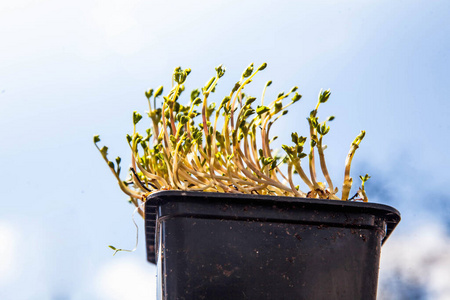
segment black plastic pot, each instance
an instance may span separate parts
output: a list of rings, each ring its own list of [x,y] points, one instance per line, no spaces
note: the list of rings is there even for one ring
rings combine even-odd
[[[346,299],[376,299],[379,263],[381,247],[400,220],[400,213],[392,207],[379,204],[285,197],[176,191],[163,191],[151,195],[146,204],[146,232],[148,260],[158,266],[158,299]]]

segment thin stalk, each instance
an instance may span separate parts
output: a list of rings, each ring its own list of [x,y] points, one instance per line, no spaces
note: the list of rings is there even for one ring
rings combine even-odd
[[[295,185],[293,183],[292,175],[293,171],[292,168],[292,164],[288,164],[288,181],[290,185],[291,189],[296,196],[299,197],[305,197],[306,195],[306,194],[296,189]]]
[[[361,131],[361,132],[352,143],[348,154],[346,158],[345,164],[344,181],[342,191],[342,195],[341,200],[347,200],[352,186],[352,178],[350,177],[350,173],[351,163],[356,150],[359,148],[359,145],[365,135],[365,131]]]
[[[334,189],[333,184],[328,171],[325,160],[324,151],[322,144],[322,136],[321,136],[317,145],[318,152],[320,161],[320,165],[322,170],[322,172],[328,184],[329,189],[332,194],[334,193]]]

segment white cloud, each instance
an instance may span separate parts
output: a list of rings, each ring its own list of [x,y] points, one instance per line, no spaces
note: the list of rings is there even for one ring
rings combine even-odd
[[[450,237],[446,234],[445,229],[442,225],[425,220],[421,220],[421,223],[427,224],[416,230],[397,238],[391,238],[383,248],[382,253],[380,276],[386,282],[381,282],[380,296],[386,299],[392,299],[392,296],[387,295],[388,292],[383,290],[383,284],[392,279],[399,279],[416,287],[423,287],[428,295],[433,299],[440,300],[450,300]]]
[[[130,299],[156,299],[156,267],[141,259],[142,258],[122,257],[114,257],[110,262],[102,267],[97,275],[96,282],[96,288],[97,296],[101,299],[115,300]]]
[[[18,232],[9,224],[3,221],[0,221],[0,287],[4,286],[14,281],[17,276],[17,255],[16,257],[17,249]]]

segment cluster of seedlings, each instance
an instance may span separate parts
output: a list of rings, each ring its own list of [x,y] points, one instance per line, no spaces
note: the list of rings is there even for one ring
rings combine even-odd
[[[139,134],[136,127],[143,117],[137,112],[133,113],[133,134],[126,137],[131,150],[131,166],[126,180],[121,180],[121,157],[116,157],[115,162],[108,159],[106,145],[100,148],[97,144],[100,140],[98,135],[94,136],[94,143],[116,178],[120,187],[143,217],[140,203],[145,202],[148,194],[162,190],[175,190],[273,195],[341,200],[357,200],[368,201],[363,184],[370,178],[367,174],[360,177],[362,185],[354,196],[349,198],[352,182],[350,175],[351,163],[355,152],[365,135],[363,130],[352,143],[345,162],[344,179],[341,196],[337,196],[338,188],[334,186],[328,171],[325,159],[323,139],[330,130],[328,123],[334,119],[333,115],[320,123],[317,113],[320,105],[327,102],[330,97],[330,91],[326,90],[319,93],[317,105],[310,113],[307,119],[309,130],[307,137],[292,133],[292,143],[282,146],[285,155],[276,155],[270,146],[274,139],[270,139],[270,131],[275,121],[288,113],[287,108],[300,100],[302,96],[297,91],[298,87],[294,87],[287,93],[281,93],[271,102],[265,101],[265,92],[272,82],[267,82],[259,100],[243,93],[243,89],[249,84],[257,73],[265,69],[268,64],[265,63],[255,69],[252,63],[245,69],[240,79],[219,104],[208,101],[219,80],[225,73],[225,68],[221,66],[217,67],[215,76],[211,78],[201,90],[192,90],[188,105],[181,105],[180,98],[185,92],[184,84],[191,70],[176,68],[173,73],[171,90],[163,97],[163,86],[155,90],[151,89],[145,92],[149,107],[148,117],[151,125],[145,134]],[[326,182],[318,182],[316,165],[317,161]],[[306,187],[294,184],[293,174],[298,174]],[[157,99],[162,99],[162,106],[156,107]],[[279,168],[285,163],[284,172]]]

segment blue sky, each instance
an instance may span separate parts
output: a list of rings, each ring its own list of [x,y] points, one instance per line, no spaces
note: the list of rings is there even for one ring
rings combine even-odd
[[[214,67],[222,63],[228,68],[217,90],[217,101],[221,100],[249,63],[269,63],[247,92],[258,97],[266,80],[273,80],[269,96],[297,85],[303,98],[273,130],[285,142],[292,131],[304,131],[306,115],[311,109],[321,88],[331,89],[332,97],[319,113],[323,116],[336,115],[326,142],[329,168],[335,182],[342,182],[345,156],[351,142],[362,128],[368,132],[354,158],[353,177],[367,173],[373,176],[367,184],[370,201],[394,205],[402,212],[402,223],[383,249],[380,279],[380,298],[400,300],[405,286],[419,287],[418,299],[448,299],[450,278],[449,193],[447,187],[450,163],[447,152],[450,127],[448,94],[450,59],[450,3],[446,1],[253,1],[77,1],[19,0],[0,3],[0,183],[0,299],[130,299],[154,296],[154,267],[146,262],[143,243],[134,254],[120,253],[113,257],[108,245],[133,248],[135,231],[131,219],[132,209],[92,143],[92,135],[100,134],[112,157],[118,155],[129,163],[125,134],[131,131],[132,111],[146,111],[145,89],[162,85],[169,86],[172,70],[179,65],[193,69],[187,83],[187,90],[201,87],[214,73]],[[397,285],[386,285],[387,278],[396,278]]]

